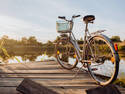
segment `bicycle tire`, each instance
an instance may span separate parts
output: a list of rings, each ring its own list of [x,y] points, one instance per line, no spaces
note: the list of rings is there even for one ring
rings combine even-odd
[[[64,68],[70,70],[76,67],[76,66],[78,62],[76,54],[74,47],[71,42],[70,42],[66,40],[59,40],[56,45],[56,59],[59,64]]]
[[[96,35],[89,39],[89,44],[90,42],[89,47],[87,44],[86,49],[86,59],[90,60],[90,59],[94,61],[90,63],[87,63],[88,69],[89,72],[92,77],[99,85],[104,85],[102,86],[113,83],[117,78],[119,69],[119,56],[117,52],[114,47],[113,43],[111,41],[107,36],[100,34],[101,35]],[[112,67],[113,71],[112,70],[110,71],[108,67],[111,67],[110,70]],[[98,67],[95,66],[97,65],[93,65],[97,63],[98,63]],[[99,53],[98,56],[96,51],[100,52]],[[99,63],[102,64],[99,67]],[[103,69],[102,65],[105,67]],[[95,43],[98,43],[98,46],[97,44]],[[96,50],[97,48],[99,50]],[[103,47],[104,45],[104,49]],[[96,47],[95,45],[96,44]],[[109,48],[106,48],[107,47]],[[94,66],[96,67],[93,67]]]

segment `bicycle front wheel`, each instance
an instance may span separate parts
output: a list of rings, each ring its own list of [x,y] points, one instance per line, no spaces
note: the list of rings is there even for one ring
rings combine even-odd
[[[86,49],[86,59],[91,61],[92,62],[88,63],[88,69],[91,75],[98,84],[103,85],[111,84],[112,82],[116,80],[118,74],[119,68],[119,57],[117,51],[115,51],[114,46],[111,42],[110,39],[103,35],[99,35],[92,37],[90,40],[88,45]]]
[[[68,69],[72,69],[76,67],[77,63],[77,59],[76,52],[71,42],[70,42],[66,40],[62,40],[58,41],[58,43],[56,45],[56,55],[57,61],[63,68]]]

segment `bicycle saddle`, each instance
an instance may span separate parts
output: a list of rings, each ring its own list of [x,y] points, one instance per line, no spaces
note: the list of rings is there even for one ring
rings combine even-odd
[[[93,15],[87,15],[83,17],[83,21],[88,22],[93,22],[91,21],[95,20],[95,16]]]

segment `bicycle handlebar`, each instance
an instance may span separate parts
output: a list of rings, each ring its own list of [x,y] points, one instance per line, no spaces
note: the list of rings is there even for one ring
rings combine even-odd
[[[66,17],[64,16],[58,16],[59,19],[66,19]]]
[[[72,20],[67,20],[65,16],[58,16],[59,19],[62,19],[70,22],[74,20],[72,19],[82,16],[80,15],[73,15],[71,19]]]
[[[80,17],[82,15],[73,15],[72,18]]]

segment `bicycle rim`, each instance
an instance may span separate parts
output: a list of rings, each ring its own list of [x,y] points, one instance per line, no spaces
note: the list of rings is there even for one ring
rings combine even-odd
[[[63,68],[68,69],[72,69],[76,67],[77,63],[77,58],[76,60],[77,57],[76,52],[73,46],[69,41],[65,40],[61,40],[57,43],[56,48],[56,57],[58,62]]]
[[[115,53],[112,46],[111,46],[109,41],[107,41],[104,37],[100,36],[97,36],[93,37],[90,41],[90,43],[86,50],[87,52],[87,56],[86,58],[92,62],[88,63],[88,69],[91,75],[94,79],[95,80],[96,80],[98,84],[102,85],[106,85],[111,83],[115,80],[116,80],[118,73],[119,63],[117,59],[118,57],[119,56],[113,53]]]

